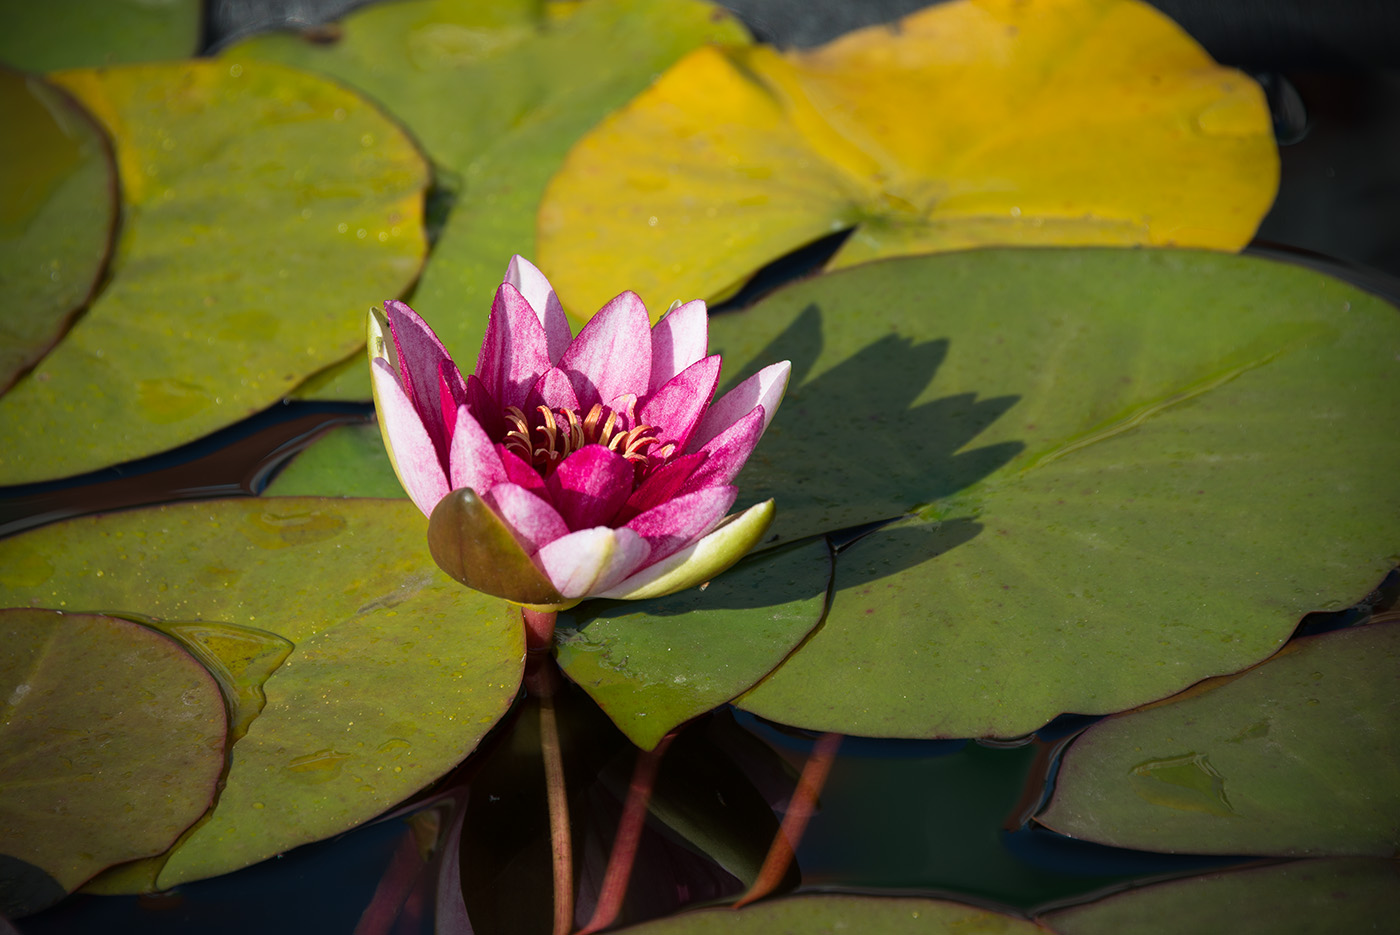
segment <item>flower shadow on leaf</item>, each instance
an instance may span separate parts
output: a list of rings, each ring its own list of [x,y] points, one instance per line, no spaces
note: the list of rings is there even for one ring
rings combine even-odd
[[[893,332],[877,336],[832,367],[809,377],[826,349],[821,306],[813,302],[791,324],[752,358],[751,370],[764,361],[787,358],[794,364],[785,403],[737,482],[743,504],[776,497],[777,515],[767,544],[894,519],[922,505],[957,493],[989,476],[1024,449],[1022,442],[1004,442],[963,451],[974,438],[1011,408],[1020,397],[1011,395],[979,399],[974,393],[960,393],[919,403],[949,352],[946,338],[919,343]],[[956,529],[945,523],[947,542],[957,537]],[[749,375],[747,370],[732,377],[731,386]]]

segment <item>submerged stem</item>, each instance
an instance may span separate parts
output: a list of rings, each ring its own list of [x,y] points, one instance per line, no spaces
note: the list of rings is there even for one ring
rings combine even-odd
[[[620,911],[636,856],[650,798],[661,759],[673,737],[668,734],[652,751],[639,751],[623,811],[596,907],[588,923],[577,935],[590,935],[611,926]]]
[[[571,837],[567,798],[557,720],[554,703],[554,685],[549,673],[527,673],[526,683],[539,701],[540,740],[545,772],[553,861],[554,909],[553,935],[570,935],[574,917]],[[536,670],[552,663],[552,659],[547,656],[528,660]]]
[[[787,872],[829,773],[841,738],[840,733],[826,732],[818,739],[811,754],[805,763],[782,823],[753,885],[735,904],[735,908],[740,908],[769,894],[778,886]]]

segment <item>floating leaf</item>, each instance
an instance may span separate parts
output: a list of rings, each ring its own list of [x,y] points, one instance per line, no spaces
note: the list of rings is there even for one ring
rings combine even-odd
[[[557,658],[564,671],[590,695],[635,744],[649,750],[678,725],[735,697],[773,669],[821,619],[832,568],[827,544],[820,540],[748,558],[704,587],[649,601],[592,603],[561,616],[559,625],[574,628],[561,631]]]
[[[737,911],[726,907],[701,909],[623,929],[636,935],[769,935],[776,932],[800,932],[806,935],[833,935],[840,932],[878,932],[884,935],[962,935],[969,932],[988,935],[1045,935],[1045,929],[1031,922],[988,909],[935,899],[832,895],[806,895],[757,903]]]
[[[0,484],[15,484],[69,475],[169,449],[269,406],[308,375],[351,353],[363,340],[363,308],[377,297],[395,295],[413,279],[425,251],[420,210],[427,169],[408,137],[370,104],[334,83],[272,64],[205,61],[68,72],[53,77],[98,116],[115,139],[127,220],[104,291],[56,349],[0,399]]]
[[[882,736],[1013,736],[1028,732],[1061,712],[1108,713],[1164,697],[1204,677],[1236,671],[1273,653],[1306,611],[1345,608],[1369,591],[1396,562],[1399,495],[1390,467],[1400,461],[1400,435],[1375,430],[1400,409],[1400,318],[1393,307],[1332,279],[1274,262],[1187,251],[991,250],[894,261],[825,276],[791,288],[747,312],[715,317],[710,339],[742,373],[773,359],[792,358],[795,370],[783,408],[737,482],[742,503],[776,497],[775,532],[783,539],[920,512],[858,540],[838,555],[832,606],[820,631],[739,704],[767,718],[814,729]]]
[[[407,497],[394,471],[386,451],[380,430],[376,424],[337,427],[327,432],[294,458],[272,481],[264,491],[267,496],[301,496],[308,495],[401,498]],[[363,367],[363,361],[356,357],[356,362]]]
[[[1234,679],[1197,690],[1180,699],[1092,726],[1064,755],[1052,803],[1038,820],[1064,833],[1117,846],[1156,851],[1290,856],[1353,855],[1393,856],[1400,847],[1400,724],[1394,716],[1394,700],[1400,692],[1400,621],[1341,630],[1293,642],[1268,662]]]
[[[0,318],[0,394],[55,343],[79,308],[86,303],[104,266],[117,218],[116,168],[101,128],[68,96],[40,79],[0,69],[0,126],[24,144],[0,148],[0,282],[4,283],[5,306]]]
[[[1131,889],[1088,904],[1050,913],[1045,919],[1060,935],[1117,935],[1128,932],[1140,935],[1175,935],[1182,932],[1229,932],[1233,935],[1275,935],[1367,931],[1390,925],[1400,913],[1400,871],[1393,860],[1353,859],[1308,860],[1212,874]]]
[[[200,46],[202,1],[198,0],[48,0],[44,3],[6,2],[4,28],[0,32],[0,61],[25,70],[42,72],[68,68],[107,66],[123,63],[183,58],[194,54]]]
[[[106,616],[25,609],[0,610],[0,696],[7,700],[0,730],[0,816],[0,852],[41,867],[69,892],[109,865],[160,852],[209,808],[224,761],[226,714],[217,682],[173,640],[138,624]],[[23,897],[6,884],[6,901],[25,908]]]
[[[343,20],[334,43],[316,43],[288,34],[257,37],[232,48],[224,57],[272,59],[334,76],[384,104],[411,130],[440,169],[438,186],[455,202],[412,301],[458,360],[475,361],[495,288],[500,284],[510,254],[533,255],[535,210],[545,186],[571,145],[601,118],[624,103],[685,53],[708,42],[744,42],[745,31],[720,7],[691,0],[592,0],[584,4],[541,4],[533,0],[413,0],[366,7]],[[307,392],[320,398],[370,398],[367,371],[361,360],[350,360],[328,384],[321,380]],[[630,286],[625,281],[614,286],[612,295]]]
[[[523,656],[523,627],[505,603],[461,588],[437,570],[423,547],[426,520],[406,501],[279,498],[193,503],[62,522],[0,542],[0,603],[133,612],[168,620],[236,623],[276,634],[297,647],[263,686],[267,704],[234,747],[226,786],[211,817],[175,850],[157,880],[159,888],[235,869],[303,843],[329,836],[372,817],[442,775],[470,752],[517,695]]]
[[[623,286],[636,290],[656,316],[673,300],[721,295],[768,262],[837,229],[856,228],[830,266],[841,267],[879,257],[990,245],[1180,245],[1236,250],[1248,242],[1277,190],[1278,163],[1265,96],[1246,74],[1217,66],[1190,37],[1155,9],[1136,0],[959,0],[930,7],[893,24],[862,29],[815,50],[779,52],[767,47],[698,49],[580,141],[549,185],[540,208],[537,260],[571,311],[588,316]]]

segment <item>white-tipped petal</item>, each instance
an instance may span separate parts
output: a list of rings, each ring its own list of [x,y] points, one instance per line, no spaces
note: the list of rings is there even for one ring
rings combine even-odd
[[[615,529],[600,526],[574,532],[548,543],[537,553],[536,560],[560,594],[567,599],[586,597],[622,579],[639,565],[650,552],[646,541],[631,530],[624,528]]]
[[[761,405],[765,414],[760,436],[772,419],[783,397],[791,370],[791,362],[784,361],[767,366],[743,382],[712,404],[698,422],[687,443],[686,452],[698,450],[755,408]]]
[[[448,479],[427,430],[395,373],[383,357],[371,361],[372,388],[382,437],[392,465],[405,491],[424,514],[430,516],[435,506],[449,491]]]
[[[770,499],[730,518],[694,544],[653,565],[647,567],[610,588],[592,595],[597,597],[630,600],[645,599],[663,596],[695,586],[714,577],[734,564],[756,545],[766,532],[774,516],[774,501]]]
[[[510,261],[504,281],[513,284],[534,310],[545,330],[548,354],[552,364],[557,364],[572,338],[571,328],[553,287],[541,271],[528,260],[516,254]]]

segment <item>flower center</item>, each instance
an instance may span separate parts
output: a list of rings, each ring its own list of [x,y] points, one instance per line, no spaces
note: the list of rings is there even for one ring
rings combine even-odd
[[[618,413],[595,403],[582,419],[576,409],[554,409],[541,405],[536,408],[541,418],[532,430],[538,440],[531,442],[532,429],[524,411],[515,406],[506,406],[503,415],[510,427],[502,440],[505,447],[536,467],[547,467],[557,464],[573,452],[588,444],[601,444],[635,463],[646,464],[652,456],[665,458],[674,452],[674,443],[655,447],[660,440],[653,434],[653,427],[643,424],[624,430],[618,424]]]

